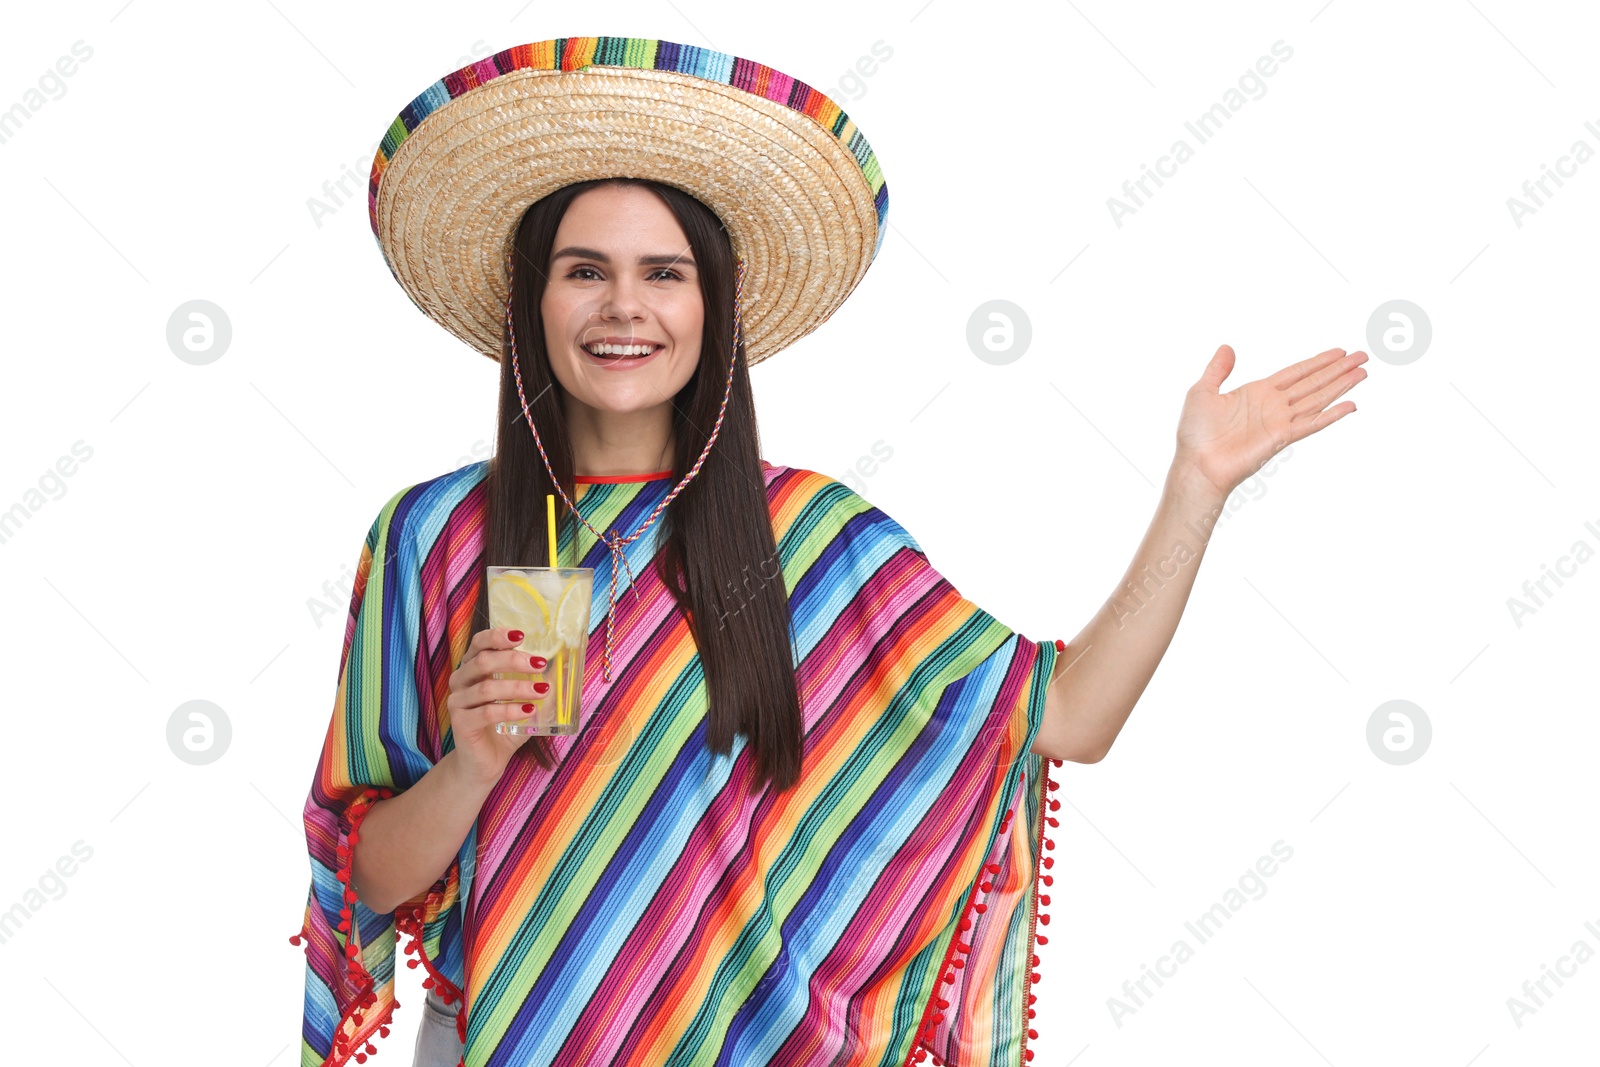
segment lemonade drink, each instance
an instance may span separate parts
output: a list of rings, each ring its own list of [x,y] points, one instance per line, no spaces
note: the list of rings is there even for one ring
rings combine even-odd
[[[547,668],[541,672],[496,672],[492,677],[549,682],[551,688],[543,697],[513,701],[508,704],[534,703],[533,713],[496,723],[496,732],[511,734],[573,735],[577,733],[584,665],[589,629],[594,569],[590,568],[560,568],[491,566],[487,568],[489,627],[520,630],[525,634],[518,650],[547,659]]]

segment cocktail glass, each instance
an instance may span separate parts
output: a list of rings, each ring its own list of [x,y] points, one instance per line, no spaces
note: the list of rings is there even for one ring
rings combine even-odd
[[[578,733],[585,654],[588,641],[594,568],[568,568],[489,566],[487,570],[489,627],[521,630],[525,636],[517,649],[545,659],[548,667],[542,672],[496,672],[492,677],[520,680],[547,680],[552,688],[541,698],[496,703],[518,704],[534,703],[532,714],[496,723],[495,731],[505,734],[572,735]]]

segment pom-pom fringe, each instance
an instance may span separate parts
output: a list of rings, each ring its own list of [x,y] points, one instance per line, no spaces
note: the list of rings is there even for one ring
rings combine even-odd
[[[357,896],[350,886],[354,845],[359,841],[359,826],[376,801],[394,796],[392,789],[367,787],[349,807],[350,829],[346,846],[339,846],[337,878],[344,886],[341,919],[337,928],[347,933],[345,952],[350,980],[359,991],[335,1028],[332,1048],[320,1067],[341,1067],[352,1059],[361,1065],[378,1050],[368,1039],[375,1028],[379,1037],[389,1036],[393,1010],[400,1006],[397,999],[375,1018],[364,1017],[365,1010],[376,1003],[375,980],[363,965],[353,909]],[[408,967],[423,966],[427,973],[423,988],[436,989],[446,1004],[463,1001],[456,1018],[457,1037],[465,1044],[467,1019],[462,991],[435,968],[423,949],[424,907],[416,905],[395,912],[396,931],[413,937],[404,948],[404,954],[417,956],[407,961]],[[309,928],[305,925],[288,940],[296,946],[308,942],[304,951],[309,952]],[[437,902],[437,894],[429,894],[429,903]],[[463,1055],[456,1067],[465,1067]]]
[[[940,978],[933,995],[925,1009],[914,1040],[902,1067],[930,1061],[933,1067],[953,1067],[938,1054],[932,1043],[939,1023],[944,1021],[949,1002],[940,996],[940,986],[955,983],[956,972],[966,964],[957,956],[971,951],[971,945],[963,941],[961,935],[972,928],[974,912],[981,914],[987,907],[978,900],[980,892],[987,893],[993,885],[984,875],[997,875],[1001,868],[996,863],[986,863],[969,896],[940,968]],[[1035,854],[1041,857],[1030,903],[1029,943],[1048,944],[1048,937],[1037,932],[1037,925],[1049,925],[1049,916],[1040,907],[1050,905],[1050,895],[1040,893],[1040,886],[1050,888],[1054,877],[1048,872],[1055,860],[1044,853],[1054,849],[1054,841],[1045,835],[1045,827],[1058,827],[1058,819],[1045,813],[1059,810],[1060,802],[1048,796],[1060,786],[1049,774],[1049,768],[1061,766],[1062,760],[1052,758],[1045,761],[1040,786],[1041,813],[1039,838],[1035,843]],[[1036,1015],[1034,1004],[1037,998],[1030,988],[1040,979],[1038,954],[1033,953],[1028,978],[1024,985],[1026,1011],[1022,1051],[1022,1062],[1032,1062],[1034,1051],[1027,1048],[1027,1041],[1038,1037],[1032,1022]],[[1008,811],[1002,821],[1002,833],[1008,827],[1013,813]]]

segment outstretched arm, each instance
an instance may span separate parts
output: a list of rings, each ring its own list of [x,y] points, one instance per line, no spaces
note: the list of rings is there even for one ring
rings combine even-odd
[[[1186,396],[1177,432],[1177,447],[1152,521],[1117,589],[1059,656],[1047,693],[1043,721],[1031,751],[1047,757],[1092,764],[1105,756],[1148,683],[1174,635],[1214,525],[1231,491],[1283,448],[1322,429],[1355,410],[1354,402],[1326,406],[1367,376],[1364,353],[1332,349],[1224,394],[1218,389],[1234,366],[1234,350],[1223,344]]]

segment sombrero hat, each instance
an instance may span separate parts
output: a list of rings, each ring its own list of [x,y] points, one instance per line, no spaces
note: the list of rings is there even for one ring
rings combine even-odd
[[[458,69],[429,86],[394,118],[375,156],[369,182],[369,216],[376,241],[395,279],[421,310],[471,347],[499,361],[506,324],[507,254],[516,226],[529,205],[565,185],[600,177],[639,176],[674,186],[699,199],[721,219],[745,268],[741,313],[746,356],[751,366],[807,334],[829,318],[859,283],[882,243],[889,199],[875,154],[857,127],[834,101],[802,81],[749,59],[669,41],[618,37],[573,37],[515,46]]]

